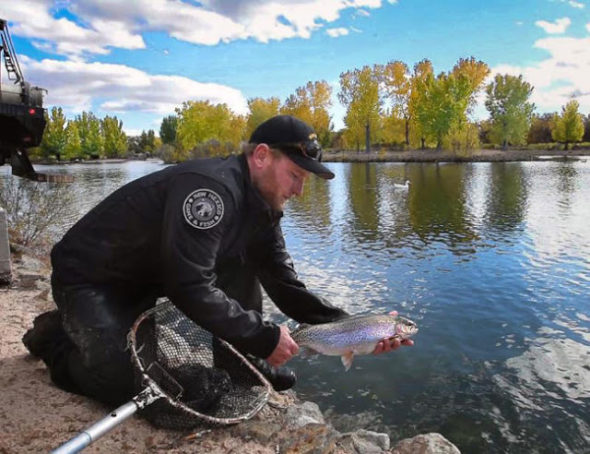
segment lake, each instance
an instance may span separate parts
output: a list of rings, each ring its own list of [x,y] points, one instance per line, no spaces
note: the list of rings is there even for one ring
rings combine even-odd
[[[590,453],[590,195],[590,161],[569,161],[452,164],[372,163],[328,163],[337,177],[331,182],[312,177],[300,198],[289,202],[283,224],[288,247],[301,278],[313,291],[353,313],[398,311],[420,325],[414,345],[386,355],[358,357],[347,373],[337,357],[298,357],[290,363],[298,374],[297,393],[304,399],[316,401],[340,431],[359,426],[389,433],[393,440],[431,431],[442,433],[465,453]],[[162,167],[158,162],[130,162],[114,164],[83,164],[64,166],[36,166],[41,170],[74,174],[72,215],[58,228],[62,231],[106,195],[124,183]],[[268,317],[295,326],[266,301]],[[394,183],[412,182],[408,191],[399,190]],[[0,168],[0,178],[8,178],[9,166]]]

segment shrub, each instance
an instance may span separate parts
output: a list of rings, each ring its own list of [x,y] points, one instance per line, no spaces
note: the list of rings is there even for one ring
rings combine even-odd
[[[42,252],[48,252],[49,246],[53,242],[51,237],[52,227],[58,224],[70,213],[73,200],[73,195],[69,184],[59,183],[43,183],[35,182],[16,177],[0,178],[0,204],[6,210],[9,235],[12,242],[30,247],[36,246],[43,250]]]

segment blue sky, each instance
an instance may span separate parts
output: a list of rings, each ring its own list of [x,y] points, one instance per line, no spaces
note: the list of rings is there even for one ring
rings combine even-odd
[[[208,99],[214,102],[225,102],[237,113],[246,113],[248,98],[277,96],[282,100],[308,81],[325,80],[333,86],[333,121],[336,128],[342,127],[343,107],[337,102],[338,80],[342,72],[367,65],[401,59],[410,66],[425,58],[432,60],[436,72],[449,71],[459,58],[472,56],[487,63],[494,73],[520,74],[535,87],[532,98],[539,112],[557,111],[571,98],[578,99],[583,114],[590,114],[590,0],[508,0],[481,2],[462,0],[430,1],[422,0],[186,0],[12,0],[0,4],[0,17],[8,20],[25,78],[35,85],[47,88],[46,106],[61,105],[69,118],[84,110],[90,110],[99,116],[114,115],[123,120],[126,131],[133,134],[145,129],[158,130],[162,117],[171,114],[183,101]],[[478,120],[487,117],[481,104],[473,113]]]

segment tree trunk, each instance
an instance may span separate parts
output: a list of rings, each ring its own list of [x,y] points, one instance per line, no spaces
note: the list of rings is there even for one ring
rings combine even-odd
[[[366,152],[369,153],[371,148],[370,143],[370,126],[369,122],[367,122],[365,128],[365,133],[366,137],[365,138],[365,142]]]
[[[406,119],[405,124],[405,137],[406,145],[409,146],[409,119]]]
[[[504,140],[502,146],[502,148],[505,152],[507,149],[507,140]]]
[[[568,149],[569,142],[567,141],[566,140],[564,150],[567,151]]]
[[[423,136],[421,139],[421,149],[424,150],[425,150],[425,139]]]

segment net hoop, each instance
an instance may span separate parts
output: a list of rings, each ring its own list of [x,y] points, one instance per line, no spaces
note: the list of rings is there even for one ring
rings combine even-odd
[[[194,426],[204,423],[215,425],[232,425],[250,419],[260,411],[268,401],[270,395],[273,388],[269,381],[249,362],[247,358],[230,344],[219,338],[215,338],[233,357],[246,371],[254,376],[260,384],[261,390],[255,401],[249,410],[243,414],[233,417],[218,417],[195,410],[179,400],[178,396],[173,396],[166,392],[150,374],[149,370],[153,363],[146,365],[140,356],[142,346],[138,345],[137,332],[147,321],[155,319],[156,315],[169,311],[172,312],[177,311],[183,317],[190,322],[191,329],[206,331],[184,316],[168,299],[139,315],[128,333],[127,340],[132,362],[136,373],[140,378],[141,386],[145,389],[150,388],[154,394],[159,396],[159,400],[163,400],[183,417],[194,421]]]

